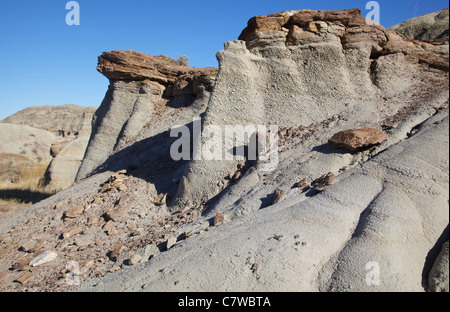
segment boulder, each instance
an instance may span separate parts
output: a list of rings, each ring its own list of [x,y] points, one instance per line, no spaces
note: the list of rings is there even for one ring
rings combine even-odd
[[[344,148],[350,151],[356,151],[368,147],[382,143],[388,139],[386,133],[381,130],[377,129],[369,128],[365,128],[361,129],[347,130],[336,133],[328,142],[335,148]]]

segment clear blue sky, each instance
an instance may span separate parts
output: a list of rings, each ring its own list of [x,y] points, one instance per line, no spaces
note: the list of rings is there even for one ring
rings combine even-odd
[[[70,26],[66,25],[66,0],[2,0],[0,4],[0,120],[26,107],[38,105],[59,105],[71,103],[83,106],[99,106],[104,96],[108,85],[108,80],[96,71],[97,58],[103,51],[120,50],[134,50],[155,55],[164,54],[174,58],[179,54],[187,55],[191,61],[190,65],[198,67],[217,66],[215,54],[223,48],[223,43],[237,38],[249,19],[256,15],[265,15],[286,10],[309,9],[332,10],[336,9],[359,8],[365,13],[367,0],[332,1],[270,0],[249,1],[243,0],[191,0],[187,1],[141,0],[79,0],[80,10],[80,26]],[[448,0],[379,0],[382,26],[388,27],[414,17],[440,10],[448,6]]]

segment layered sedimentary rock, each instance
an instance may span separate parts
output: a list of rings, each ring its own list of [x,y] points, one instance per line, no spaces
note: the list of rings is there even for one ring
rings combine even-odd
[[[414,85],[418,85],[422,69],[434,68],[448,72],[448,57],[423,50],[420,45],[406,41],[396,32],[387,30],[380,25],[369,25],[358,8],[342,11],[315,11],[307,10],[283,12],[251,18],[238,40],[225,43],[225,49],[217,53],[220,69],[202,126],[214,125],[223,128],[227,125],[276,125],[280,127],[311,126],[335,116],[346,116],[350,121],[347,125],[350,129],[370,125],[380,128],[383,121],[400,110],[413,98]],[[213,162],[200,159],[190,163],[183,178],[174,205],[206,202],[222,190],[220,181],[237,170],[238,161],[219,161]],[[203,138],[203,144],[209,139]],[[398,101],[401,96],[404,100]]]
[[[119,149],[135,138],[150,119],[155,110],[155,105],[172,105],[180,107],[190,105],[195,99],[203,96],[203,91],[210,89],[214,78],[218,70],[214,68],[196,68],[185,66],[166,56],[153,56],[133,51],[114,51],[106,52],[99,56],[97,70],[110,80],[110,86],[101,105],[94,116],[92,133],[85,156],[77,176],[78,180],[86,177],[109,157],[114,151]]]

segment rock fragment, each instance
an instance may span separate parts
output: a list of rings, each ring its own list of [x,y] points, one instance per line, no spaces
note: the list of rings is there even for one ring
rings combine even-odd
[[[32,259],[33,261],[33,257],[29,257],[21,259],[20,259],[15,262],[12,266],[12,270],[19,271],[23,271],[30,267],[29,266],[28,264],[29,264]]]
[[[162,193],[160,194],[154,199],[153,203],[158,206],[162,206],[162,205],[166,204],[167,194]]]
[[[129,266],[130,265],[135,265],[139,263],[142,259],[143,258],[139,255],[135,254],[133,255],[129,258],[127,262]]]
[[[30,281],[34,278],[34,275],[31,273],[27,272],[23,274],[13,281],[16,282],[17,282],[23,285],[24,285]]]
[[[31,240],[26,240],[28,241],[23,242],[19,248],[20,251],[26,252],[30,252],[33,247],[35,246],[36,242],[35,242]]]
[[[39,255],[32,260],[30,260],[32,261],[28,264],[33,267],[54,261],[57,257],[58,256],[56,252],[54,251],[49,250]]]
[[[117,259],[120,253],[123,251],[124,247],[120,242],[109,254],[109,256],[110,260],[115,262]]]
[[[272,237],[278,241],[281,241],[284,237],[284,235],[275,235]]]
[[[28,251],[32,253],[36,252],[45,247],[46,243],[46,240],[44,239],[37,241],[33,247]]]
[[[217,226],[224,223],[225,219],[224,215],[220,213],[217,213],[214,218],[214,222],[213,225],[216,226]]]
[[[83,214],[85,209],[85,207],[81,205],[74,207],[69,210],[68,211],[64,213],[64,218],[75,218]]]
[[[283,200],[286,196],[286,192],[280,189],[276,189],[274,193],[274,198],[272,204],[275,204]]]
[[[175,237],[171,236],[171,238],[170,236],[166,242],[166,250],[168,250],[176,244],[177,240]]]
[[[375,145],[380,144],[387,140],[387,134],[381,130],[372,128],[364,128],[360,129],[347,130],[336,133],[329,141],[329,144],[334,148],[344,148],[352,152]]]
[[[159,248],[154,244],[149,244],[143,249],[143,253],[141,253],[142,258],[140,262],[145,262],[159,254],[160,252]]]
[[[316,186],[315,190],[319,192],[323,191],[327,187],[334,184],[335,182],[335,176],[334,174],[330,172],[330,173],[324,175],[315,180],[311,183],[312,186]]]
[[[236,172],[232,177],[232,181],[234,182],[238,180],[241,176],[241,172],[240,171],[236,171]]]
[[[302,180],[298,182],[295,186],[296,187],[301,189],[308,188],[310,187],[309,183],[308,183],[306,178],[303,178]]]
[[[78,234],[82,231],[81,227],[75,225],[66,230],[61,234],[63,239],[66,239],[74,236]]]

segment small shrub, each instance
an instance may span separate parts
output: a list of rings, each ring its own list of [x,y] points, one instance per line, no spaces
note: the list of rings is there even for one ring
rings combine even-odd
[[[189,58],[185,55],[178,55],[177,53],[177,61],[180,65],[185,66],[189,66],[190,61]]]

